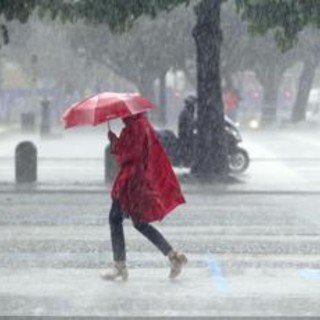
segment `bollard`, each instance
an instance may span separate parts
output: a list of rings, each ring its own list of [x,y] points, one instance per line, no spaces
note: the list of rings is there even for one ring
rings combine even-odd
[[[41,101],[41,116],[40,131],[40,135],[43,136],[48,135],[50,132],[50,113],[49,104],[50,104],[49,100],[45,99]]]
[[[105,182],[108,183],[113,181],[116,175],[117,171],[117,166],[112,154],[111,153],[111,149],[110,145],[105,148]]]
[[[18,144],[15,151],[15,171],[16,183],[29,183],[37,181],[37,150],[34,144],[28,141],[25,141]]]

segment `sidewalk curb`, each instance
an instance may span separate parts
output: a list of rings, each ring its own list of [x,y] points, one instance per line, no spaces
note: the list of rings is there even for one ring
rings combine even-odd
[[[48,185],[44,186],[33,184],[27,184],[20,185],[12,183],[14,184],[2,185],[0,183],[0,194],[9,194],[13,193],[26,194],[58,194],[62,193],[77,194],[109,194],[111,190],[111,185],[105,185],[105,187],[94,187],[82,186],[76,187],[72,185],[60,187],[56,187]],[[246,190],[228,189],[230,190],[219,188],[215,189],[211,187],[207,188],[193,189],[183,188],[184,184],[182,184],[183,193],[191,195],[197,194],[210,195],[250,195],[257,196],[266,195],[275,196],[273,195],[282,196],[320,196],[320,190],[276,190],[258,189]]]

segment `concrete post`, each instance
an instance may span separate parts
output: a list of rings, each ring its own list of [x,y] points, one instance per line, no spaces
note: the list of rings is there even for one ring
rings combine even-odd
[[[37,150],[35,146],[32,142],[27,141],[23,141],[17,145],[15,152],[15,173],[16,183],[31,183],[37,181]]]
[[[45,99],[41,101],[41,116],[40,131],[40,135],[43,136],[48,135],[50,132],[50,126],[51,128],[50,119],[50,111],[49,107],[50,103],[49,100]]]

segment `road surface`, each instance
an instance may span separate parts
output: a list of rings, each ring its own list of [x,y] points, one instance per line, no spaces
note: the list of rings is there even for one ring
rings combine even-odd
[[[181,277],[174,281],[168,279],[169,268],[166,259],[132,227],[129,221],[125,222],[130,278],[127,283],[110,283],[102,281],[99,276],[100,271],[112,263],[108,224],[109,195],[110,185],[104,185],[102,173],[104,140],[94,135],[82,136],[82,144],[68,148],[69,144],[77,140],[75,135],[62,139],[34,140],[39,147],[39,168],[41,181],[32,189],[18,188],[13,183],[13,160],[14,145],[21,137],[7,137],[0,142],[0,175],[2,182],[0,186],[0,315],[77,316],[318,316],[320,312],[320,165],[320,153],[319,130],[279,130],[274,132],[262,131],[244,133],[245,145],[251,154],[252,162],[248,172],[240,177],[241,184],[204,186],[193,183],[182,183],[188,203],[180,207],[162,223],[156,225],[175,247],[188,253],[189,262]],[[82,150],[82,146],[91,154],[89,158]]]

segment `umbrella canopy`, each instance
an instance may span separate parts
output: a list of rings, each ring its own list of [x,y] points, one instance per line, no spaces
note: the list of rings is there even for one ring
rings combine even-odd
[[[80,101],[70,106],[64,113],[62,117],[66,129],[67,128],[85,125],[97,125],[113,119],[126,117],[147,111],[155,107],[147,98],[137,93],[125,93],[103,92]]]

